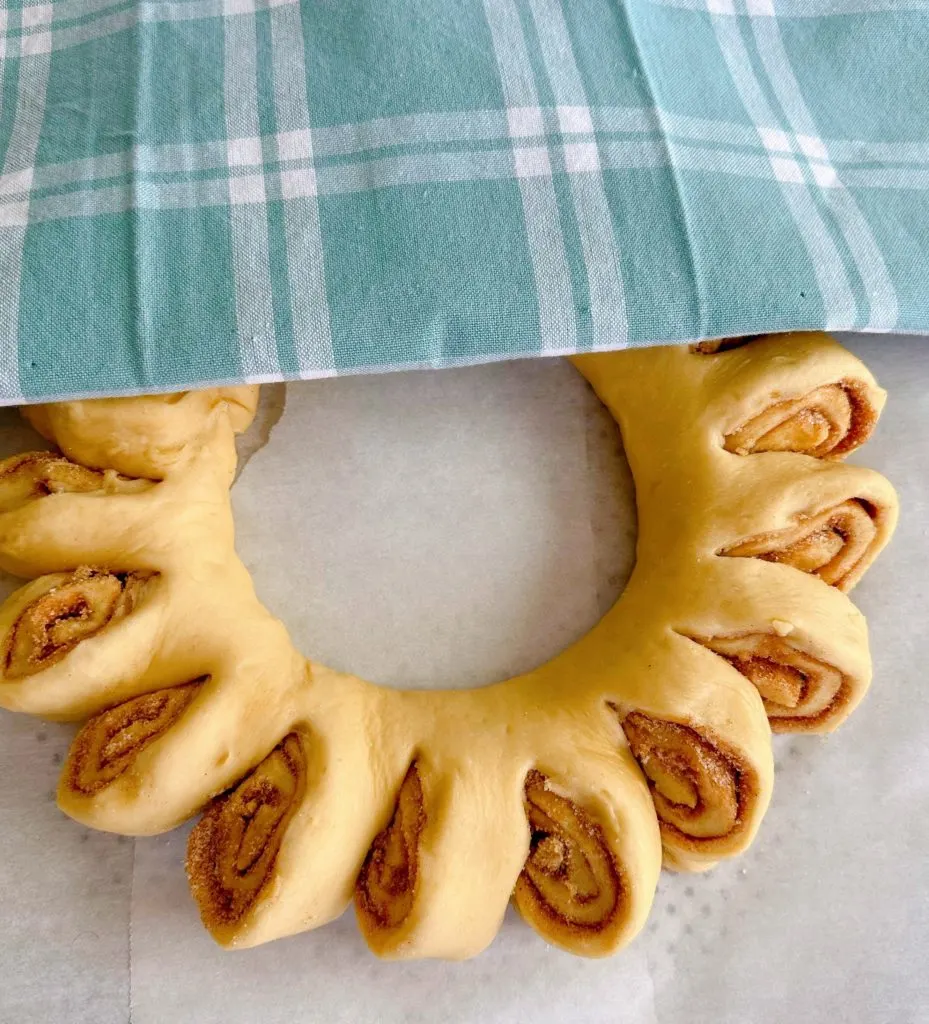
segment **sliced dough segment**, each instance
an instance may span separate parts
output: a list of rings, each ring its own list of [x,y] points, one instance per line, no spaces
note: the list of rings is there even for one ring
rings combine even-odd
[[[82,565],[153,571],[164,561],[159,550],[158,529],[151,524],[157,521],[158,504],[152,500],[151,485],[148,481],[126,481],[143,484],[142,488],[110,493],[57,493],[40,500],[35,500],[0,515],[0,569],[20,577],[30,578],[70,570]]]
[[[100,713],[87,722],[72,743],[62,778],[62,788],[81,797],[93,796],[127,771],[143,750],[171,727],[186,709],[197,694],[204,679],[143,695]]]
[[[769,804],[773,783],[773,759],[769,726],[760,696],[748,680],[684,636],[663,636],[654,651],[645,637],[639,667],[616,687],[617,698],[610,701],[633,753],[648,781],[665,848],[694,862],[710,862],[742,853],[751,842]]]
[[[786,335],[753,336],[748,345],[733,346],[727,341],[712,360],[704,360],[704,369],[716,399],[712,413],[723,423],[723,442],[726,450],[741,455],[775,452],[801,453],[817,458],[840,459],[864,444],[873,431],[887,397],[885,392],[879,387],[865,365],[828,335],[811,332]]]
[[[850,590],[874,560],[883,540],[880,520],[881,510],[858,498],[851,498],[813,514],[798,516],[796,526],[745,539],[720,551],[721,555],[732,557],[753,557],[792,566],[800,571],[815,575],[828,584],[844,591]]]
[[[815,576],[789,571],[755,558],[717,558],[706,563],[692,576],[689,600],[672,609],[676,631],[716,655],[718,660],[702,671],[718,672],[721,664],[740,674],[759,692],[773,731],[829,732],[841,724],[862,699],[870,684],[871,670],[866,620],[847,596],[835,588],[823,587]]]
[[[666,828],[692,840],[703,841],[727,840],[737,828],[747,803],[757,797],[757,787],[744,763],[738,756],[726,751],[702,729],[634,711],[623,717],[622,724],[631,748],[650,783],[658,817]]]
[[[815,657],[776,633],[755,633],[742,636],[712,637],[701,641],[705,646],[723,657],[758,689],[773,730],[782,732],[801,731],[825,731],[834,727],[847,716],[851,704],[854,681],[833,665]]]
[[[362,930],[369,942],[400,928],[408,919],[418,895],[420,870],[420,845],[422,834],[428,822],[426,804],[417,763],[413,762],[408,769],[398,792],[391,820],[375,837],[366,857],[355,890],[355,905]]]
[[[212,678],[199,684],[182,699],[164,690],[111,709],[84,726],[107,732],[123,723],[122,735],[115,745],[130,744],[122,770],[106,783],[88,790],[72,784],[85,736],[79,733],[61,780],[58,793],[59,805],[72,817],[91,827],[133,835],[149,835],[164,832],[182,823],[206,805],[208,801],[240,780],[276,745],[292,716],[285,684],[279,689],[267,680],[232,674],[220,667]],[[166,705],[152,723],[152,701],[159,697]],[[132,733],[139,733],[145,741],[131,745]],[[289,662],[280,669],[285,681]]]
[[[306,784],[278,844],[272,867],[246,906],[241,906],[238,913],[217,913],[211,895],[209,878],[221,870],[217,865],[237,855],[236,848],[223,841],[201,842],[209,827],[191,833],[187,861],[188,876],[205,926],[222,946],[243,948],[323,925],[341,915],[352,900],[356,881],[374,836],[389,819],[397,789],[409,760],[402,739],[398,748],[386,749],[371,742],[377,717],[370,717],[380,700],[378,691],[356,679],[313,665],[311,693],[318,691],[322,703],[309,712],[309,722],[292,729],[301,735],[306,767]],[[208,808],[204,820],[214,813]]]
[[[122,573],[84,567],[73,572],[42,576],[18,590],[0,607],[0,706],[62,720],[80,718],[151,688],[144,682],[156,648],[167,609],[162,581],[154,573]]]
[[[42,436],[56,444],[69,459],[95,469],[113,469],[130,477],[161,479],[177,465],[187,446],[201,438],[213,411],[223,409],[233,430],[241,433],[251,423],[257,409],[258,386],[247,385],[182,392],[171,395],[153,395],[130,398],[112,398],[32,405],[20,408],[23,416]]]
[[[306,790],[306,758],[302,737],[292,732],[230,792],[214,802],[191,833],[188,845],[188,872],[193,893],[207,927],[217,927],[236,923],[246,915],[266,888],[276,868],[277,857],[289,823],[300,806]]]
[[[391,818],[371,843],[355,889],[355,909],[361,931],[371,950],[386,958],[442,957],[456,960],[475,955],[488,946],[500,928],[517,877],[525,859],[527,843],[526,824],[515,779],[501,777],[498,764],[492,757],[487,764],[471,764],[467,772],[457,769],[454,756],[449,762],[440,753],[412,762],[397,793]]]
[[[632,940],[644,924],[653,898],[661,863],[661,840],[646,784],[621,734],[612,726],[610,751],[579,750],[574,758],[540,758],[541,767],[529,770],[524,783],[525,813],[530,832],[529,852],[514,891],[514,902],[522,917],[548,942],[579,955],[598,957],[612,954]]]
[[[788,566],[794,571],[811,574],[842,591],[849,592],[862,577],[893,534],[898,514],[898,498],[891,484],[879,474],[861,467],[782,453],[768,453],[733,461],[730,473],[717,463],[714,491],[718,514],[705,517],[702,528],[686,541],[700,558],[711,554],[734,558],[753,558]],[[719,459],[730,458],[720,452]]]
[[[43,671],[58,663],[82,642],[91,638],[131,613],[141,596],[150,574],[116,573],[82,566],[73,573],[46,577],[27,589],[31,592],[27,603],[17,611],[5,633],[0,650],[0,670],[5,681],[20,680]]]
[[[89,469],[53,452],[38,451],[18,454],[0,462],[0,514],[5,514],[28,504],[56,494],[79,493],[129,493],[145,489],[151,485],[149,481],[135,480],[110,472]]]
[[[870,435],[877,420],[878,410],[869,399],[868,389],[862,381],[848,380],[819,386],[801,397],[775,401],[725,436],[725,450],[742,455],[770,452],[794,452],[820,458],[841,458],[861,445]]]

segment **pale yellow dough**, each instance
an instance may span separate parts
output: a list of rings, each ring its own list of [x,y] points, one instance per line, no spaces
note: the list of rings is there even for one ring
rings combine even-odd
[[[871,558],[893,531],[897,501],[887,480],[865,468],[783,451],[741,454],[725,450],[724,439],[774,402],[801,398],[823,386],[853,379],[877,413],[884,398],[864,366],[822,334],[763,339],[717,354],[698,354],[682,347],[590,355],[574,361],[619,422],[636,485],[639,526],[636,569],[619,602],[586,637],[534,672],[477,690],[421,692],[384,689],[307,660],[257,599],[248,573],[234,553],[229,491],[235,467],[234,435],[254,414],[257,388],[221,389],[182,396],[71,403],[27,409],[28,419],[75,462],[157,482],[146,486],[110,483],[95,493],[53,493],[0,513],[0,566],[29,577],[87,566],[153,572],[132,612],[77,645],[56,663],[30,676],[0,679],[0,705],[49,718],[78,719],[146,693],[208,677],[171,726],[140,751],[127,771],[89,795],[63,780],[58,799],[64,812],[93,827],[134,835],[156,834],[180,824],[248,773],[290,732],[302,736],[307,775],[266,885],[240,921],[211,923],[219,942],[244,947],[325,924],[345,911],[372,840],[391,818],[401,781],[415,760],[426,810],[411,909],[397,928],[364,928],[374,951],[391,957],[469,957],[486,948],[496,933],[530,849],[523,786],[534,768],[594,820],[623,868],[623,912],[607,933],[567,945],[594,956],[614,951],[638,933],[649,911],[662,861],[662,836],[648,783],[627,742],[620,721],[632,711],[696,730],[715,744],[754,788],[730,835],[688,843],[665,831],[668,864],[694,871],[745,849],[755,835],[770,798],[773,776],[770,730],[763,702],[751,681],[705,641],[757,634],[774,635],[838,670],[849,688],[843,718],[862,697],[871,676],[865,621],[844,593],[792,565],[719,553],[747,538],[776,534],[848,499],[867,502],[876,523]],[[2,636],[45,585],[40,580],[19,591],[0,611]]]

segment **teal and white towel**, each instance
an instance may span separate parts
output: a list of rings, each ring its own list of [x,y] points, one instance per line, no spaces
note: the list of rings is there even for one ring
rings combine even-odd
[[[0,5],[0,401],[175,389],[216,381],[275,380],[481,361],[797,328],[929,332],[929,1],[917,0],[56,0],[50,3],[5,0]]]

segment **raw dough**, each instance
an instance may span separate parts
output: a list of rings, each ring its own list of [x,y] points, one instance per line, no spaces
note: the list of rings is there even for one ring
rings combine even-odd
[[[619,422],[636,484],[639,524],[637,567],[619,602],[587,636],[537,671],[479,690],[425,692],[383,689],[306,660],[256,598],[248,573],[234,553],[229,493],[235,467],[234,435],[255,413],[256,388],[216,389],[166,397],[77,402],[26,409],[26,416],[73,461],[18,456],[0,466],[0,567],[34,579],[0,608],[0,705],[50,718],[90,718],[75,741],[62,776],[58,803],[74,819],[133,836],[161,832],[208,808],[191,835],[187,869],[204,921],[219,942],[242,947],[323,925],[354,900],[364,937],[377,954],[395,957],[470,957],[491,943],[511,896],[526,920],[548,940],[583,955],[606,955],[630,940],[647,919],[661,864],[697,871],[747,848],[769,803],[773,778],[770,728],[822,731],[835,727],[861,699],[871,676],[864,620],[845,594],[890,537],[897,513],[894,491],[879,474],[837,460],[868,437],[885,398],[861,363],[822,334],[590,355],[574,360]]]

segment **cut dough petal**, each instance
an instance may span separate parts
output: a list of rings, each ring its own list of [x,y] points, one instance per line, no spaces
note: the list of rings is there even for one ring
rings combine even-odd
[[[742,824],[746,808],[758,795],[758,779],[748,763],[733,752],[723,750],[720,743],[694,727],[660,719],[638,712],[633,712],[623,717],[622,724],[631,749],[650,783],[652,795],[665,839],[688,848],[712,849],[714,853],[723,851]]]
[[[117,474],[90,469],[72,462],[60,455],[49,452],[27,452],[0,462],[0,515],[47,496],[68,493],[126,493],[141,490],[150,486],[150,482],[130,479]]]
[[[773,403],[725,437],[725,446],[728,451],[742,455],[766,452],[795,452],[817,457],[840,458],[857,448],[870,436],[877,419],[877,411],[868,399],[866,388],[857,382],[846,382],[823,385],[804,396]]]
[[[598,957],[611,954],[633,939],[645,922],[655,891],[661,859],[661,841],[647,789],[627,745],[614,745],[610,757],[597,756],[594,750],[578,753],[569,763],[564,752],[542,770],[534,768],[527,773],[524,786],[525,816],[529,826],[529,851],[514,890],[514,902],[522,917],[548,942],[579,955]]]
[[[420,841],[427,822],[427,814],[422,786],[416,764],[410,766],[400,787],[391,820],[376,836],[366,857],[356,886],[355,905],[365,935],[397,929],[405,922],[413,907],[419,877]]]
[[[301,803],[306,787],[306,760],[301,739],[297,734],[290,734],[231,792],[214,803],[191,833],[188,845],[188,872],[193,893],[207,927],[235,924],[250,910],[272,877],[279,850],[289,823]]]
[[[75,571],[40,577],[14,593],[0,609],[0,706],[63,720],[82,718],[159,686],[150,679],[150,672],[168,610],[164,582],[156,573],[111,571],[84,567]]]
[[[23,416],[42,436],[56,444],[68,458],[92,468],[113,469],[130,477],[161,479],[179,462],[188,445],[203,434],[205,421],[214,410],[224,410],[233,429],[241,433],[251,423],[257,409],[258,387],[249,385],[182,392],[177,394],[89,400],[26,406],[21,409]]]
[[[705,646],[723,657],[759,690],[773,730],[785,732],[834,729],[847,716],[856,682],[837,668],[815,657],[775,634],[752,634],[745,636],[715,637],[699,641]],[[858,684],[862,688],[868,684],[866,679]]]
[[[72,573],[47,576],[25,589],[29,592],[24,608],[14,608],[23,602],[18,593],[10,599],[15,611],[4,633],[0,650],[0,683],[19,680],[46,670],[59,662],[81,643],[93,637],[131,613],[142,597],[152,574],[118,573],[83,567]]]
[[[187,708],[198,692],[202,681],[198,680],[177,687],[146,694],[97,715],[86,723],[72,743],[63,776],[63,786],[69,791],[84,797],[93,796],[125,773],[143,750],[169,729]]]
[[[526,857],[527,835],[523,808],[510,778],[498,778],[494,762],[468,773],[444,768],[442,757],[414,760],[398,792],[391,818],[370,846],[355,889],[355,909],[363,936],[374,953],[388,958],[439,957],[457,959],[475,955],[490,944],[499,929],[511,897],[513,885]]]
[[[547,937],[560,939],[566,946],[576,937],[593,937],[613,929],[623,914],[626,886],[623,870],[602,829],[581,806],[554,791],[543,774],[533,769],[527,778],[525,789],[526,806],[531,835],[530,852],[515,889],[515,901],[523,916]]]
[[[92,719],[77,738],[59,786],[58,803],[71,817],[93,827],[135,835],[158,834],[177,826],[204,807],[213,797],[233,786],[268,754],[288,727],[290,716],[287,702],[263,688],[259,677],[251,691],[245,679],[220,672],[216,677],[157,691],[116,707]],[[85,766],[82,749],[97,746],[96,735],[110,745],[100,750],[105,759],[96,786],[82,786],[75,768]],[[120,751],[119,772],[107,770]]]
[[[732,557],[754,557],[793,566],[803,572],[814,574],[830,585],[847,592],[860,577],[875,558],[880,535],[877,522],[878,510],[857,499],[850,499],[813,516],[805,517],[792,528],[746,539],[722,550],[720,554]]]

